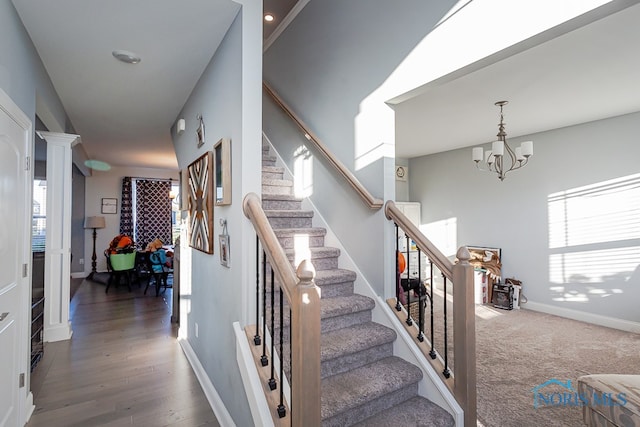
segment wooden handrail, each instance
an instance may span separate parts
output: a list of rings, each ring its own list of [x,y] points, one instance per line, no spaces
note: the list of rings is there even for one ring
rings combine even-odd
[[[260,197],[254,193],[248,193],[243,200],[243,210],[245,215],[253,225],[265,252],[269,262],[279,282],[287,300],[291,302],[294,288],[298,281],[293,269],[268,220],[262,208]]]
[[[315,146],[335,169],[350,185],[358,194],[362,200],[370,209],[377,210],[381,208],[384,202],[380,199],[373,196],[353,174],[350,170],[345,167],[329,150],[327,147],[291,109],[273,89],[265,82],[263,82],[263,87],[265,91],[275,102],[293,121],[302,131],[307,139],[312,142]]]
[[[385,205],[385,214],[388,220],[392,220],[405,232],[439,269],[453,284],[453,316],[454,348],[453,352],[454,362],[454,378],[453,393],[464,412],[464,427],[475,427],[477,422],[477,395],[475,317],[474,288],[473,266],[469,263],[470,255],[468,249],[464,246],[459,248],[456,255],[458,262],[454,264],[400,211],[393,201],[387,201]]]
[[[405,232],[429,258],[450,281],[453,277],[453,263],[430,241],[419,230],[399,209],[393,201],[390,200],[385,203],[385,215],[387,219],[392,220],[401,228],[402,228]]]
[[[320,289],[314,284],[315,270],[310,260],[303,260],[295,272],[271,226],[263,209],[260,197],[254,193],[248,193],[243,200],[243,211],[254,227],[270,265],[291,308],[291,347],[292,373],[295,383],[291,391],[291,403],[292,427],[321,427],[321,374],[320,351]]]

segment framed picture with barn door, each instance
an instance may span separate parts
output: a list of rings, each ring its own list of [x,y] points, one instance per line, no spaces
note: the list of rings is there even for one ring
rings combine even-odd
[[[231,205],[231,162],[230,139],[226,138],[221,138],[214,146],[214,150],[215,166],[214,170],[215,178],[215,205]]]

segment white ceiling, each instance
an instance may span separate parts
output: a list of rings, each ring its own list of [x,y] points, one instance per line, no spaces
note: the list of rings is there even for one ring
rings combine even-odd
[[[193,0],[171,1],[143,0],[132,1],[122,0],[97,1],[75,0],[37,1],[29,0],[12,0],[38,52],[75,130],[81,137],[88,156],[116,166],[134,166],[178,169],[171,139],[170,128],[240,8],[239,4],[229,0]],[[136,65],[119,62],[110,54],[117,48],[138,53],[143,60]]]
[[[504,59],[486,65],[490,58],[478,70],[444,77],[421,88],[420,95],[396,105],[396,156],[408,158],[495,141],[498,130],[499,110],[493,103],[506,99],[510,103],[504,107],[506,130],[509,138],[640,111],[640,5],[635,5]]]
[[[89,156],[116,166],[178,168],[169,130],[239,9],[239,5],[231,0],[184,0],[178,3],[153,0],[93,2],[85,0],[60,0],[54,1],[12,0],[40,56],[69,117]],[[494,56],[459,72],[430,83],[416,91],[419,95],[397,105],[397,157],[413,157],[492,141],[497,133],[498,111],[494,101],[509,100],[505,110],[506,130],[509,138],[640,110],[640,4],[515,54]],[[295,0],[264,0],[264,10],[274,12],[278,21],[295,5]],[[115,48],[133,51],[143,58],[138,65],[123,64],[110,55]],[[266,39],[277,23],[264,25]]]

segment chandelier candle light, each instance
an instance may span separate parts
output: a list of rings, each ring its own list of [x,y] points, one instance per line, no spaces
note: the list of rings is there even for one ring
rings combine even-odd
[[[529,159],[533,154],[533,141],[528,141],[522,142],[522,144],[514,150],[507,143],[506,138],[505,125],[503,121],[503,107],[509,101],[499,101],[494,104],[500,107],[500,122],[498,126],[499,130],[497,135],[498,140],[493,142],[491,151],[483,152],[483,147],[475,147],[472,151],[472,158],[479,170],[493,172],[497,173],[500,180],[503,181],[507,172],[521,168],[527,164]],[[508,169],[504,151],[506,150],[510,161]],[[484,167],[479,164],[484,160]]]

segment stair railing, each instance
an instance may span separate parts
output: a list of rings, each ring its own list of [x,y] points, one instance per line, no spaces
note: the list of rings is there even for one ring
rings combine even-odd
[[[291,425],[295,427],[310,426],[319,427],[321,423],[320,325],[320,290],[314,283],[315,269],[309,260],[302,260],[295,273],[262,208],[260,197],[254,193],[248,193],[243,200],[243,212],[252,224],[257,234],[256,275],[258,277],[256,289],[256,334],[253,339],[255,346],[263,345],[263,352],[260,364],[265,367],[270,362],[266,352],[267,316],[271,314],[271,377],[268,381],[268,387],[271,391],[277,388],[274,364],[276,359],[274,350],[275,334],[274,313],[279,310],[274,305],[275,276],[279,284],[280,292],[279,320],[280,350],[280,373],[279,402],[277,406],[277,414],[281,417],[285,416],[283,396],[284,360],[289,356],[291,361]],[[283,354],[283,296],[290,304],[290,356]],[[271,288],[270,308],[267,304],[267,290]],[[267,260],[270,267],[270,283],[267,283]],[[260,245],[262,249],[262,272],[260,275]],[[262,332],[259,331],[262,322]],[[261,287],[260,277],[263,278]]]
[[[345,165],[332,154],[327,147],[291,109],[275,91],[265,82],[263,82],[263,89],[274,101],[292,120],[300,129],[308,140],[313,143],[317,150],[320,151],[329,163],[347,182],[357,193],[361,199],[370,209],[375,210],[382,208],[384,201],[373,196]]]
[[[411,310],[411,294],[417,295],[419,308],[418,333],[414,340],[421,343],[424,341],[424,299],[431,303],[430,336],[429,351],[423,350],[428,359],[436,359],[438,352],[443,360],[444,367],[442,374],[445,383],[451,390],[464,412],[464,426],[476,426],[477,412],[475,315],[473,266],[469,265],[470,254],[466,247],[460,247],[457,252],[457,263],[453,263],[426,238],[420,231],[399,209],[392,200],[385,203],[385,214],[388,219],[393,221],[396,228],[396,252],[398,252],[398,242],[401,237],[405,237],[407,254],[406,262],[408,272],[410,239],[415,244],[418,255],[418,277],[413,280],[401,278],[398,258],[396,255],[396,308],[399,313],[402,309],[401,297],[406,297],[407,314],[406,321],[408,326],[414,325]],[[443,274],[444,291],[443,303],[444,341],[442,353],[435,350],[435,341],[441,337],[434,337],[433,265]],[[450,383],[451,372],[448,357],[450,343],[447,331],[447,281],[453,282],[453,331],[454,335],[453,346],[453,388]],[[422,252],[427,256],[430,267],[429,290],[424,285],[420,263]],[[400,230],[404,231],[404,236],[400,236]]]

